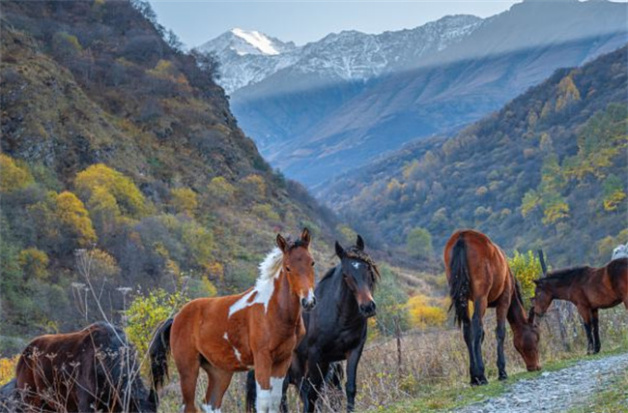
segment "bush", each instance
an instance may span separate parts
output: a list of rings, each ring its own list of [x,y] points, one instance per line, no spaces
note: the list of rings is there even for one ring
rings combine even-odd
[[[522,254],[517,251],[514,252],[514,256],[507,261],[516,279],[520,284],[522,296],[528,305],[530,300],[533,297],[535,288],[533,281],[543,275],[539,258],[536,257],[533,251],[529,250],[526,254]]]
[[[47,268],[49,263],[49,259],[46,253],[36,248],[28,248],[20,252],[18,259],[21,268],[26,278],[34,278],[38,280],[46,280],[48,276]]]
[[[11,358],[0,358],[0,386],[2,386],[10,381],[15,375],[15,369],[20,356],[19,354]]]
[[[5,193],[24,188],[33,182],[33,178],[30,172],[27,168],[19,166],[12,158],[4,154],[0,154],[0,192]]]
[[[127,324],[125,331],[129,339],[137,349],[139,354],[143,355],[147,353],[150,343],[155,331],[161,323],[175,314],[178,310],[188,299],[186,295],[180,292],[170,294],[162,289],[157,289],[152,291],[146,296],[137,296],[131,303],[129,307],[125,312]]]
[[[433,299],[423,295],[417,295],[410,298],[406,304],[410,323],[415,328],[424,329],[428,327],[437,327],[443,325],[447,318],[447,312],[443,306],[436,306]]]

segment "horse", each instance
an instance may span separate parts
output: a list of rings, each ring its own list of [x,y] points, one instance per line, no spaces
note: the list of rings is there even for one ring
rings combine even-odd
[[[314,412],[316,402],[324,381],[338,387],[341,375],[340,361],[347,360],[346,372],[347,382],[346,387],[347,411],[353,411],[355,405],[357,369],[367,337],[367,319],[376,315],[376,304],[373,298],[373,293],[380,277],[376,264],[366,252],[363,238],[358,234],[356,245],[345,250],[337,241],[335,245],[335,251],[341,262],[325,274],[316,287],[315,294],[320,304],[311,312],[303,315],[306,331],[305,337],[295,350],[290,369],[284,387],[284,396],[289,383],[299,387],[304,412]],[[252,412],[255,391],[251,372],[247,384],[247,410]]]
[[[248,370],[254,366],[257,394],[256,405],[259,412],[277,412],[280,405],[284,378],[288,370],[294,349],[305,333],[301,310],[310,311],[317,305],[314,290],[314,261],[309,250],[310,232],[305,227],[299,239],[294,242],[288,241],[278,234],[276,240],[277,246],[260,265],[260,274],[254,286],[241,294],[221,297],[196,299],[188,303],[171,319],[166,320],[158,330],[150,346],[151,368],[153,376],[153,388],[157,390],[161,387],[167,374],[167,355],[171,353],[180,376],[185,413],[197,411],[194,400],[199,368],[203,369],[208,375],[208,384],[202,409],[206,412],[219,412],[224,394],[228,387],[235,372]]]
[[[77,332],[39,336],[30,342],[21,354],[16,367],[15,391],[27,411],[84,412],[104,411],[109,412],[155,412],[157,408],[157,401],[154,393],[147,390],[139,375],[139,366],[135,359],[135,350],[128,342],[122,330],[108,323],[97,322]]]
[[[519,287],[510,269],[504,252],[484,234],[473,230],[458,230],[449,238],[444,251],[444,259],[452,304],[450,308],[455,307],[455,322],[463,327],[463,336],[469,352],[471,386],[487,384],[481,348],[484,337],[483,318],[488,307],[494,307],[496,311],[497,325],[495,332],[497,340],[497,364],[500,380],[507,379],[504,343],[506,332],[505,322],[507,319],[513,332],[513,340],[515,348],[521,355],[528,371],[540,370],[538,346],[540,336],[538,327],[534,323],[534,313],[531,309],[528,319],[523,303]],[[474,308],[472,320],[469,317],[468,301],[473,301]]]
[[[598,310],[613,307],[623,303],[628,311],[628,258],[618,258],[599,268],[584,266],[558,270],[550,272],[546,277],[534,280],[535,285],[534,310],[538,318],[543,317],[554,299],[566,300],[575,304],[579,313],[582,318],[588,342],[587,349],[587,354],[597,354],[601,348],[599,333],[599,327]]]

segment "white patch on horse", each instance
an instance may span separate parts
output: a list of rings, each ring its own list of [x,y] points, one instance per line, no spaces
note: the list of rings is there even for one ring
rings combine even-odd
[[[613,251],[611,260],[613,260],[623,258],[628,258],[628,242],[626,245],[620,244],[622,245],[617,246]]]
[[[284,379],[283,377],[270,377],[271,395],[271,411],[279,411],[280,407],[283,389],[283,385]]]
[[[225,341],[229,342],[228,336],[229,335],[225,332],[223,336],[224,340],[227,340]]]
[[[241,354],[235,346],[232,346],[235,356],[239,363],[242,364]]]
[[[204,413],[221,413],[221,409],[220,408],[216,409],[212,409],[214,408],[210,405],[206,404],[202,404],[202,409]]]
[[[269,253],[265,259],[259,266],[260,274],[253,289],[244,295],[229,308],[229,317],[236,312],[253,305],[258,304],[263,304],[265,312],[268,310],[268,304],[274,291],[274,281],[279,275],[281,270],[283,258],[283,253],[280,249],[276,247]],[[249,302],[249,298],[255,293],[255,297]]]
[[[272,395],[271,390],[263,390],[258,382],[256,382],[256,391],[257,395],[256,400],[256,411],[259,413],[269,413],[271,408],[272,399]]]
[[[359,262],[355,261],[350,264],[357,270],[358,268],[359,270],[359,268],[361,264]]]

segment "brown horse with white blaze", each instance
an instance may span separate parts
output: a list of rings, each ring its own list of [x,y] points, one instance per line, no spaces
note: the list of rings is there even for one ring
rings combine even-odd
[[[308,311],[316,305],[314,293],[314,261],[309,251],[310,233],[305,228],[299,239],[291,243],[278,234],[276,241],[278,248],[272,251],[260,265],[260,274],[254,287],[240,294],[222,297],[196,299],[185,305],[174,318],[166,321],[157,332],[150,349],[153,382],[156,389],[160,387],[167,372],[167,354],[170,349],[180,376],[182,393],[185,413],[196,412],[194,397],[199,369],[205,370],[208,376],[208,385],[203,406],[204,412],[219,412],[224,394],[230,383],[234,372],[244,371],[254,367],[257,390],[256,408],[258,412],[278,412],[281,400],[283,381],[290,365],[293,351],[305,333],[300,309]]]
[[[481,385],[489,383],[485,376],[481,347],[484,338],[483,319],[487,308],[492,307],[496,308],[497,322],[496,332],[497,344],[497,364],[500,381],[507,378],[505,367],[504,342],[506,333],[505,322],[509,322],[513,331],[513,340],[515,348],[521,355],[529,371],[540,370],[538,350],[539,334],[538,329],[534,324],[534,315],[532,311],[528,320],[521,298],[518,286],[508,265],[506,257],[502,250],[485,235],[473,230],[461,230],[454,233],[447,242],[444,253],[444,258],[452,305],[455,309],[455,319],[458,324],[462,324],[464,339],[469,351],[471,385]],[[469,316],[468,302],[473,301],[474,309],[472,320]]]
[[[598,353],[601,348],[599,333],[599,327],[598,310],[613,307],[623,303],[628,310],[628,258],[620,258],[611,261],[606,266],[599,268],[584,266],[558,270],[551,272],[545,277],[534,281],[536,285],[534,301],[534,310],[538,317],[543,317],[554,299],[566,300],[575,304],[583,321],[588,343],[587,353],[592,354]]]

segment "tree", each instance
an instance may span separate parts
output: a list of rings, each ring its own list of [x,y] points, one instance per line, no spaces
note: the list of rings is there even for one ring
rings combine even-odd
[[[611,173],[603,182],[603,206],[606,211],[612,211],[616,210],[621,203],[626,197],[626,194],[624,190],[624,183],[622,179]]]
[[[95,243],[97,239],[93,226],[88,213],[82,201],[71,192],[65,191],[57,196],[56,201],[56,215],[62,225],[62,231],[69,233],[70,237],[75,239],[78,246],[85,247]]]
[[[528,303],[533,296],[534,295],[535,285],[533,281],[543,275],[541,264],[539,258],[535,256],[534,252],[530,250],[526,254],[522,254],[515,250],[513,257],[508,259],[509,266],[519,284],[523,299]]]
[[[24,188],[32,183],[33,183],[33,177],[27,168],[19,165],[9,156],[0,153],[0,192],[5,193],[11,192],[20,189]]]
[[[174,209],[175,213],[180,213],[185,214],[191,217],[194,217],[196,213],[198,205],[197,194],[192,190],[188,188],[175,188],[170,191],[170,206]]]
[[[406,240],[406,248],[409,254],[415,258],[424,259],[430,258],[433,254],[432,240],[429,231],[423,228],[413,228],[408,234]]]
[[[26,279],[33,278],[39,280],[46,280],[48,277],[48,273],[47,268],[49,263],[49,259],[46,253],[36,248],[28,248],[21,251],[18,258],[18,261]]]

